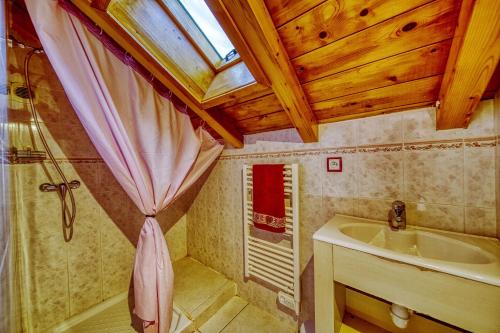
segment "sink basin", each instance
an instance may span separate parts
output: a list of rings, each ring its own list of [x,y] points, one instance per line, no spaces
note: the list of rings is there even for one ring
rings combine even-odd
[[[500,243],[499,239],[413,226],[409,226],[404,230],[393,231],[389,227],[387,222],[337,214],[313,235],[313,239],[349,249],[362,252],[393,261],[404,263],[430,270],[449,274],[500,287]]]
[[[341,225],[339,229],[342,233],[347,236],[370,245],[404,254],[416,256],[431,259],[457,263],[474,264],[488,264],[494,262],[494,257],[490,254],[478,247],[455,239],[429,232],[410,228],[403,230],[393,231],[387,226],[378,224],[374,225],[369,223],[353,223]]]

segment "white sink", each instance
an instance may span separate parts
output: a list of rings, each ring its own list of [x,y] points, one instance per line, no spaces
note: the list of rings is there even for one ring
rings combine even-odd
[[[408,226],[405,230],[392,231],[386,222],[341,215],[336,216],[315,233],[313,238],[317,240],[397,261],[494,285],[500,286],[500,243],[498,239],[444,231],[412,226]]]
[[[438,260],[458,263],[475,264],[488,264],[495,261],[495,257],[477,246],[461,241],[427,231],[419,230],[410,227],[405,230],[392,231],[389,227],[378,224],[368,223],[348,223],[340,226],[339,229],[342,233],[354,239],[371,245],[404,254]]]

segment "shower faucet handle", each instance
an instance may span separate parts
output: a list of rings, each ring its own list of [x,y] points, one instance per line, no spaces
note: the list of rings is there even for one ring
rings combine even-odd
[[[50,192],[57,191],[58,187],[57,185],[48,183],[44,183],[39,186],[40,191],[45,192]]]
[[[60,188],[65,187],[65,183],[55,184],[48,183],[44,183],[39,186],[40,191],[45,192],[50,192],[59,191]],[[74,180],[68,183],[71,189],[74,189],[79,188],[81,183],[77,180]]]

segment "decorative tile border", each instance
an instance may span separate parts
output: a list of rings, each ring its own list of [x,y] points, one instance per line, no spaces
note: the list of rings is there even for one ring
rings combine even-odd
[[[355,147],[350,146],[333,148],[316,148],[286,151],[266,152],[250,152],[243,154],[220,155],[219,160],[239,160],[253,158],[253,159],[266,158],[280,158],[289,157],[312,156],[323,154],[343,154],[366,153],[394,152],[409,151],[419,151],[440,150],[459,149],[465,146],[473,148],[482,147],[494,147],[500,144],[500,136],[495,137],[471,138],[466,139],[427,141],[423,142],[413,142],[396,144],[376,145],[367,145]]]
[[[463,142],[436,142],[434,143],[411,143],[404,146],[405,151],[420,151],[437,150],[458,149],[463,147]]]
[[[363,153],[367,153],[388,152],[398,152],[403,150],[403,144],[389,144],[387,145],[373,145],[359,146],[357,150],[358,152]]]

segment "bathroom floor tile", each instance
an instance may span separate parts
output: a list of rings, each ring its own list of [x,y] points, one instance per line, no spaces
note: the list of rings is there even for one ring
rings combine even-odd
[[[112,306],[98,314],[64,332],[66,333],[136,333],[136,330],[130,325],[130,315],[127,298],[113,306]]]
[[[220,309],[217,313],[213,316],[203,325],[199,329],[199,333],[218,333],[222,331],[248,304],[248,302],[240,297],[235,296],[223,306]]]
[[[295,328],[287,325],[281,322],[276,318],[272,316],[267,312],[253,305],[249,304],[220,332],[223,333],[253,333],[257,332],[262,333],[291,333],[296,332]]]
[[[174,283],[174,302],[192,318],[196,319],[200,316],[206,317],[206,312],[214,308],[214,303],[220,304],[216,310],[236,294],[236,287],[235,283],[229,280],[222,274],[189,257],[174,262],[173,267],[175,276]]]

